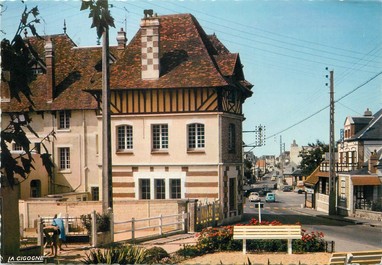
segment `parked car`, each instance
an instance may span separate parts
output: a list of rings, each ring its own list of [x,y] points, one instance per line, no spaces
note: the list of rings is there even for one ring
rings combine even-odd
[[[275,194],[273,193],[268,193],[266,196],[265,201],[268,202],[275,202]]]
[[[290,186],[284,186],[282,190],[284,192],[290,192],[294,189]]]
[[[249,196],[249,201],[252,202],[260,202],[261,200],[261,199],[258,192],[251,192]]]
[[[304,193],[306,191],[302,189],[298,189],[297,193],[300,194]]]

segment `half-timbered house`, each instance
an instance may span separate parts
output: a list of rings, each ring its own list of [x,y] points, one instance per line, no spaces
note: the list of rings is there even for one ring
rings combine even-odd
[[[243,68],[239,54],[230,52],[215,35],[207,35],[192,14],[176,14],[178,15],[150,16],[141,19],[140,28],[127,46],[124,34],[118,36],[119,46],[111,49],[109,60],[110,68],[113,200],[197,199],[204,201],[219,201],[225,218],[242,214],[242,123],[244,119],[242,106],[245,100],[252,95],[252,85],[244,79]],[[60,179],[71,191],[93,194],[93,199],[102,198],[101,180],[102,170],[101,136],[102,132],[101,88],[101,58],[100,49],[94,48],[78,47],[65,35],[52,36],[54,76],[53,83],[47,83],[49,72],[47,60],[52,57],[46,56],[40,44],[41,70],[32,88],[45,95],[37,100],[42,101],[39,114],[47,112],[53,117],[39,123],[37,131],[45,132],[52,127],[58,129],[57,138],[51,144],[55,165],[56,182]],[[6,103],[6,112],[17,111],[12,104]],[[60,51],[62,42],[67,43],[67,51]],[[73,127],[67,128],[68,119],[72,121]]]

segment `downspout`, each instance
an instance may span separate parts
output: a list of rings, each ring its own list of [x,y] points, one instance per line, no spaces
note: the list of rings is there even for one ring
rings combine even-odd
[[[49,183],[48,190],[48,194],[55,194],[55,177],[57,173],[57,171],[56,167],[53,167],[52,171],[52,175],[50,180]],[[55,138],[54,136],[51,142],[51,150],[52,164],[55,165],[56,165],[55,152],[55,148],[54,144],[55,140]],[[55,117],[54,113],[51,112],[52,118],[52,128],[56,128],[55,125]]]
[[[81,134],[79,138],[80,154],[80,180],[79,185],[73,190],[75,191],[82,186],[83,180],[83,178],[86,178],[87,163],[86,162],[86,129],[85,114],[83,109],[82,111],[82,123],[83,135],[84,139],[82,141],[82,137]],[[85,190],[83,191],[87,191],[86,185],[85,186]],[[86,179],[85,182],[86,184]]]

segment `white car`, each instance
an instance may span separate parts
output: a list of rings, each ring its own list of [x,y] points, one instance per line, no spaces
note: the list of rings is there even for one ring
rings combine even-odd
[[[258,192],[251,192],[249,196],[249,198],[248,196],[250,202],[260,202],[261,200],[260,196]]]

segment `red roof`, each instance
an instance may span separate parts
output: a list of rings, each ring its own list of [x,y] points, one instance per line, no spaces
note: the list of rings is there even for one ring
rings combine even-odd
[[[139,30],[127,47],[117,62],[111,66],[111,80],[110,78],[111,89],[170,88],[197,87],[220,87],[234,85],[227,76],[231,77],[234,73],[236,68],[237,80],[244,80],[238,54],[230,54],[228,50],[215,36],[208,36],[201,27],[195,18],[190,14],[180,14],[178,15],[171,15],[159,16],[160,26],[159,37],[160,35],[159,47],[160,69],[161,73],[159,79],[155,80],[142,80],[141,75],[141,30]],[[99,79],[86,88],[92,90],[101,90],[101,80]],[[249,89],[253,86],[248,82],[244,84],[248,93],[251,94]]]
[[[195,18],[190,14],[182,14],[178,15],[168,15],[158,17],[160,21],[160,64],[161,74],[158,80],[141,80],[141,33],[140,29],[123,51],[110,47],[111,57],[115,60],[110,69],[110,83],[111,89],[149,89],[153,88],[214,87],[232,86],[243,91],[245,96],[250,96],[252,85],[244,79],[242,68],[238,54],[231,54],[225,46],[219,41],[215,35],[208,36],[201,27]],[[45,73],[36,75],[36,80],[30,84],[35,110],[92,109],[97,109],[97,103],[94,97],[86,91],[96,90],[100,92],[102,85],[102,74],[100,69],[101,59],[101,47],[77,47],[71,39],[65,34],[50,36],[54,46],[55,84],[55,91],[52,103],[48,103],[46,84],[47,77]],[[14,99],[9,102],[2,102],[2,112],[12,112],[24,110],[30,105],[23,95],[21,103]],[[38,55],[41,63],[45,68],[45,60],[44,49],[45,41],[35,38],[30,38],[30,43]],[[7,84],[2,82],[1,90],[2,95],[6,94]]]

